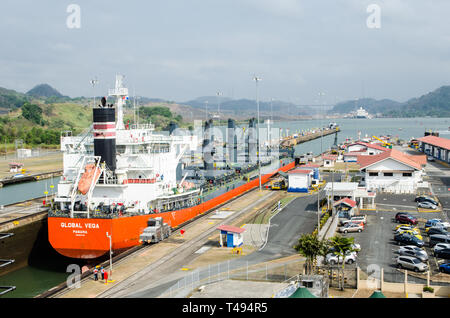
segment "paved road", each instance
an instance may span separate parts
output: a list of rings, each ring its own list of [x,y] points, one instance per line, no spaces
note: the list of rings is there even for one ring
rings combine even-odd
[[[156,286],[154,285],[146,287],[141,284],[134,290],[130,289],[126,294],[120,296],[138,298],[150,298],[157,297],[167,291],[171,287],[182,281],[184,276],[188,282],[190,275],[196,279],[203,279],[211,275],[224,274],[229,270],[246,267],[248,265],[256,264],[296,254],[294,247],[301,233],[311,233],[317,221],[317,194],[312,196],[300,197],[294,200],[271,220],[267,244],[261,250],[232,261],[219,265],[217,264],[199,271],[195,274],[190,273],[185,274],[178,272],[169,275]],[[170,264],[164,264],[164,266],[170,266]],[[186,263],[187,259],[182,260]],[[117,295],[111,295],[113,298]]]

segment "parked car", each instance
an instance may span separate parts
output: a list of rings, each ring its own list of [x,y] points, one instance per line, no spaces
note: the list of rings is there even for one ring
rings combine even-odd
[[[414,251],[425,251],[421,248],[413,245],[408,245],[404,246],[399,247],[402,249]]]
[[[449,233],[445,228],[437,226],[433,226],[426,229],[426,233],[429,235],[437,234],[448,235]]]
[[[441,249],[450,248],[450,243],[438,243],[434,245],[433,250],[433,254],[436,251]]]
[[[435,161],[434,157],[430,156],[428,156],[427,159],[428,161],[433,162]]]
[[[416,225],[418,222],[417,218],[409,214],[400,214],[396,215],[395,219],[397,222],[398,223],[403,223]]]
[[[445,264],[441,264],[439,267],[439,270],[440,272],[450,274],[450,263],[443,263]]]
[[[404,244],[405,245],[414,245],[419,247],[423,247],[424,246],[424,242],[421,240],[412,235],[404,233],[405,234],[398,234],[394,236],[394,241],[396,241],[398,245]]]
[[[396,226],[395,229],[396,230],[397,230],[401,227],[407,227],[412,229],[416,229],[418,228],[414,227],[410,224],[400,224]]]
[[[431,227],[434,226],[441,226],[446,228],[450,227],[450,223],[449,222],[445,222],[440,219],[429,219],[431,220],[427,220],[427,222],[425,224],[425,228]]]
[[[425,195],[420,195],[422,196],[418,196],[415,198],[415,202],[429,202],[433,204],[438,206],[440,204],[437,201],[430,197]]]
[[[424,202],[418,202],[418,207],[423,208],[436,210],[438,207],[438,206],[432,203],[427,201],[422,201]]]
[[[450,259],[450,249],[446,248],[442,249],[440,249],[434,252],[434,256],[440,258],[446,259]]]
[[[420,234],[420,232],[417,228],[410,226],[404,226],[397,228],[395,232],[395,234],[399,234],[404,232],[405,231],[411,231],[415,233],[416,234]]]
[[[399,256],[400,255],[409,256],[417,258],[421,261],[423,262],[427,262],[428,260],[428,256],[426,252],[427,251],[421,250],[423,249],[418,248],[414,250],[409,249],[405,249],[402,247],[400,247],[398,251]]]
[[[325,259],[327,263],[331,265],[342,264],[342,257],[339,255],[335,253],[330,253],[328,254],[327,254]],[[347,252],[344,258],[345,263],[348,264],[352,264],[352,263],[356,262],[357,254],[354,252]]]
[[[352,217],[348,220],[346,220],[342,221],[342,224],[349,223],[347,222],[361,223],[366,224],[366,216],[364,215],[357,215],[359,216],[354,216]]]
[[[418,231],[410,230],[403,230],[396,234],[396,235],[399,234],[409,234],[416,237],[417,239],[422,240],[423,240],[423,237],[418,233],[416,232]]]
[[[346,223],[345,225],[339,228],[339,231],[342,233],[355,232],[360,232],[364,229],[364,225],[362,223],[358,224],[354,223]]]
[[[361,247],[360,244],[354,243],[352,244],[353,252],[357,253],[361,251]],[[331,247],[330,249],[329,247],[328,253],[335,253],[336,251],[337,250],[333,247]]]
[[[429,247],[433,247],[438,243],[450,243],[450,235],[436,234],[431,234],[429,238]]]
[[[399,256],[396,261],[398,269],[399,268],[403,268],[413,270],[416,272],[422,271],[422,272],[427,270],[428,269],[428,265],[422,262],[418,259],[414,257],[408,256]]]

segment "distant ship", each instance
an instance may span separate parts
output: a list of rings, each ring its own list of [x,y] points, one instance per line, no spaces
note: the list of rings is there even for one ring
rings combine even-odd
[[[364,118],[368,119],[371,118],[368,112],[364,109],[362,108],[364,107],[360,107],[356,112],[354,117],[357,118]]]

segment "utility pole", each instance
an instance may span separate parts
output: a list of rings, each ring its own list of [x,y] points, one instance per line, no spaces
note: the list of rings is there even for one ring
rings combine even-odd
[[[256,86],[256,93],[257,113],[257,159],[258,163],[259,183],[259,188],[260,192],[262,190],[261,181],[261,171],[260,156],[260,152],[259,133],[259,108],[258,89],[258,81],[262,80],[260,79],[262,78],[258,78],[255,74],[254,78]]]
[[[217,92],[217,96],[218,110],[218,120],[220,123],[220,96],[224,95],[221,93],[223,92]]]

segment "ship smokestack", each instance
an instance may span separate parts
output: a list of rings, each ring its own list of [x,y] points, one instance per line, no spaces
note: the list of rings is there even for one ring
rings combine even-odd
[[[178,128],[178,126],[175,122],[171,121],[169,125],[169,134],[172,135],[174,131]]]
[[[101,157],[101,163],[105,162],[107,167],[114,172],[116,168],[116,134],[115,113],[115,109],[112,104],[107,106],[106,105],[106,100],[103,96],[102,101],[102,107],[96,108],[93,109],[93,126],[94,148],[94,154]]]

